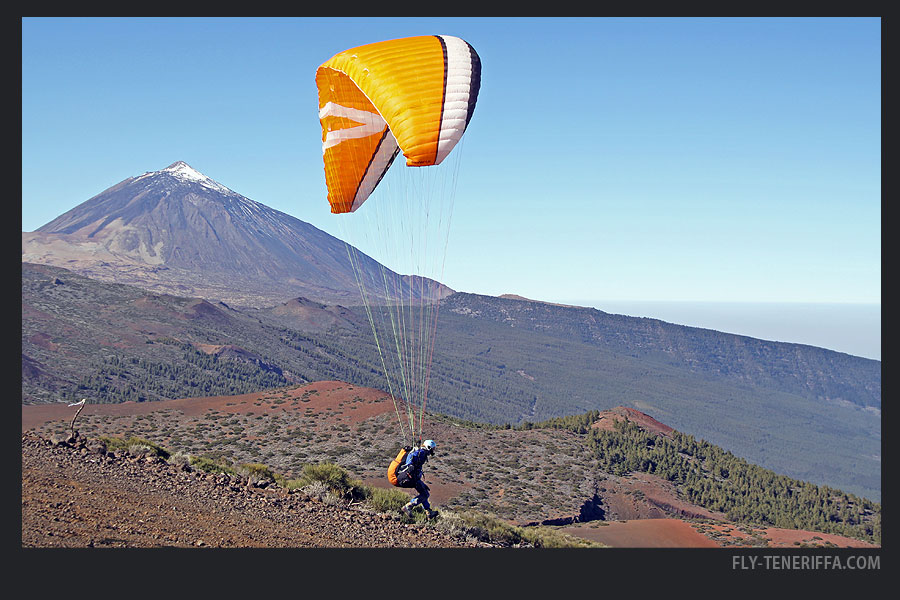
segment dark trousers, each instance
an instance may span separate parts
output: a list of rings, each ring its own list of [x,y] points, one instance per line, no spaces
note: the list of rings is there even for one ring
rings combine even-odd
[[[430,505],[428,500],[429,496],[429,487],[420,479],[416,479],[413,486],[418,493],[419,494],[410,501],[412,505],[421,504],[426,510],[430,510]]]

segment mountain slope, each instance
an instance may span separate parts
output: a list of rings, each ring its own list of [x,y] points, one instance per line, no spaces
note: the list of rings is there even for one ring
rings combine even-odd
[[[122,181],[30,233],[22,233],[22,261],[62,266],[95,279],[136,285],[153,291],[205,297],[239,305],[258,306],[272,305],[299,296],[330,302],[356,301],[360,295],[345,243],[303,221],[244,197],[200,173],[179,161],[162,170],[148,173]],[[361,270],[375,277],[380,266],[369,257],[361,256]]]
[[[307,224],[241,196],[180,162],[167,168],[125,180],[31,233],[23,233],[22,344],[23,401],[39,403],[88,392],[95,401],[112,402],[248,392],[319,379],[340,379],[374,387],[382,386],[381,363],[365,313],[356,305],[360,296],[344,243]],[[878,498],[881,485],[881,362],[797,344],[774,343],[707,330],[522,299],[453,294],[445,297],[440,311],[427,406],[447,414],[483,422],[516,424],[622,405],[636,408],[775,470]],[[372,260],[363,260],[371,277],[381,268]],[[31,265],[31,260],[72,270]]]
[[[831,485],[878,500],[881,486],[881,420],[877,410],[866,406],[865,389],[880,384],[880,363],[810,347],[776,344],[765,353],[742,352],[742,363],[720,372],[698,369],[697,363],[728,363],[733,352],[726,350],[770,343],[706,331],[715,344],[690,344],[691,328],[612,315],[593,310],[557,307],[530,326],[514,301],[458,293],[445,299],[441,310],[428,407],[439,412],[481,422],[518,424],[623,405],[648,413],[674,427],[698,435],[756,463],[794,477]],[[90,398],[94,402],[114,402],[242,393],[320,379],[338,379],[371,387],[383,387],[379,358],[362,308],[332,306],[296,299],[270,309],[241,310],[205,300],[153,294],[132,286],[101,283],[55,267],[22,263],[22,395],[24,403]],[[612,346],[574,332],[586,318],[622,335]],[[806,376],[752,379],[734,373],[776,372],[782,353]],[[854,394],[838,400],[818,396],[816,390],[824,386],[817,378],[842,380]]]
[[[694,327],[671,324],[657,319],[610,314],[592,308],[558,305],[506,297],[501,298],[459,293],[443,302],[443,309],[477,322],[489,321],[513,328],[522,328],[566,340],[576,340],[595,347],[657,363],[686,369],[702,377],[720,378],[737,383],[797,394],[824,402],[851,404],[878,416],[881,408],[881,362],[802,344],[769,341]]]

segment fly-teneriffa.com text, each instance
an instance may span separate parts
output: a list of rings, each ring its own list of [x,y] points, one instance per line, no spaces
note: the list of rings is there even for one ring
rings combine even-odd
[[[880,555],[811,555],[799,554],[797,555],[737,555],[732,557],[732,568],[736,570],[834,570],[880,570]]]

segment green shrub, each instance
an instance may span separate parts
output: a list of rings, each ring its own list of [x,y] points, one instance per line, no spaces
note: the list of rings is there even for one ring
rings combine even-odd
[[[288,481],[290,489],[303,488],[316,483],[322,484],[333,494],[339,498],[351,500],[364,500],[371,494],[372,490],[366,486],[359,480],[354,479],[341,467],[333,463],[319,463],[304,466],[300,479]]]
[[[228,465],[204,456],[191,456],[190,461],[190,465],[197,470],[209,473],[222,473],[230,475],[237,475],[235,469]]]
[[[469,511],[464,511],[453,514],[460,520],[458,525],[467,535],[482,541],[509,546],[518,545],[523,541],[519,528],[514,527],[491,515]],[[450,515],[444,514],[443,521],[448,521]]]
[[[134,436],[130,436],[128,439],[113,437],[101,436],[99,439],[105,444],[108,450],[117,451],[126,451],[133,455],[153,455],[168,460],[171,455],[167,450],[156,444],[145,439]]]
[[[254,482],[266,480],[269,481],[276,481],[276,475],[267,465],[259,463],[245,463],[238,466],[238,473],[243,476],[246,476],[250,481]]]
[[[536,547],[547,548],[571,548],[576,547],[580,548],[605,547],[601,544],[571,536],[547,527],[528,527],[526,528],[520,528],[523,539],[529,544]]]
[[[442,511],[438,526],[454,535],[474,538],[482,541],[505,546],[523,546],[543,548],[603,547],[602,545],[570,536],[546,527],[521,527],[513,526],[492,515],[470,511]]]
[[[177,465],[179,466],[187,464],[188,465],[190,464],[191,456],[181,451],[177,451],[176,453],[172,454],[168,461],[171,464]]]
[[[378,512],[386,513],[391,512],[396,512],[409,501],[409,496],[398,489],[388,489],[371,487],[369,496],[366,502],[369,507]]]

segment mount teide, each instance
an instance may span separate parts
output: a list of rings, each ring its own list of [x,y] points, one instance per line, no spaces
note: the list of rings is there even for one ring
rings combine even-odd
[[[98,280],[135,285],[156,292],[210,298],[241,306],[274,305],[299,296],[330,303],[360,304],[360,295],[345,243],[305,222],[244,197],[179,161],[160,171],[150,172],[122,181],[30,233],[22,233],[22,261],[60,266]],[[381,265],[365,256],[362,265],[372,275]],[[453,292],[444,287],[443,294]]]

